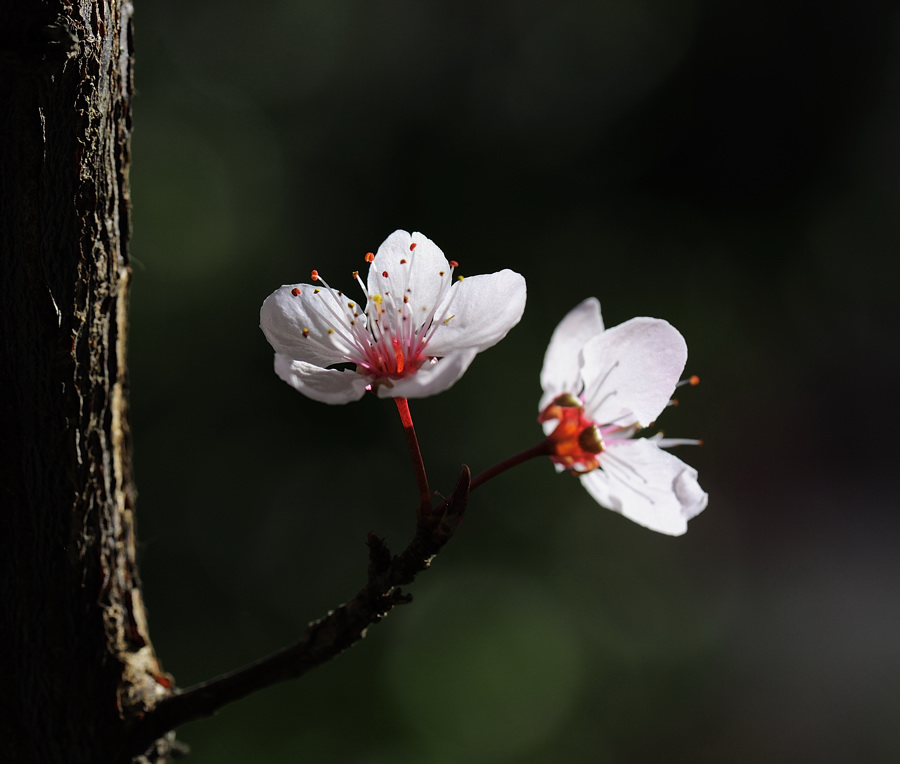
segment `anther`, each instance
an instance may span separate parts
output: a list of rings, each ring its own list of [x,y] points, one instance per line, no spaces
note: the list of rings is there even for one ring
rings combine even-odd
[[[304,328],[302,331],[302,335],[306,338],[308,338],[309,334],[309,330],[308,328]]]
[[[407,260],[405,258],[400,260],[400,264],[406,264],[407,262]]]
[[[414,242],[412,243],[411,243],[409,248],[411,252],[412,251],[416,248],[417,244]]]
[[[375,255],[371,252],[367,252],[365,256],[365,262],[369,263],[373,262]]]
[[[311,278],[314,282],[315,281],[319,279],[319,274],[317,270],[312,270],[311,274]]]
[[[301,293],[300,289],[296,287],[292,289],[291,294],[296,297],[300,295]]]
[[[458,262],[454,260],[451,260],[450,259],[449,264],[452,268],[456,268],[460,265],[459,264]]]
[[[598,454],[604,450],[602,438],[596,426],[590,426],[582,430],[577,437],[578,444],[583,450],[593,454]]]
[[[381,275],[382,275],[383,278],[388,278],[389,275],[387,271],[383,271]]]

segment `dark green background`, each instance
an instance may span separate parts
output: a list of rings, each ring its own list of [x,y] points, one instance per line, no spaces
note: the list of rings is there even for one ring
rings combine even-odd
[[[423,231],[470,275],[511,267],[525,275],[530,293],[524,318],[504,342],[482,355],[452,391],[412,404],[433,488],[448,493],[462,461],[477,471],[537,441],[538,374],[547,340],[558,320],[583,297],[598,296],[609,326],[639,314],[666,318],[684,333],[691,351],[687,371],[703,378],[659,422],[670,436],[703,437],[706,445],[678,452],[698,469],[711,503],[681,539],[655,535],[594,504],[576,481],[536,462],[504,475],[474,495],[462,531],[413,589],[416,601],[371,630],[362,645],[296,683],[279,686],[181,730],[195,764],[257,761],[359,764],[884,761],[900,756],[900,627],[895,425],[898,354],[895,315],[900,185],[900,19],[892,3],[867,0],[832,9],[810,0],[503,1],[269,0],[251,3],[138,1],[135,15],[137,53],[133,181],[135,271],[130,359],[142,572],[156,649],[183,687],[295,641],[309,621],[351,596],[364,581],[367,531],[377,531],[399,550],[411,534],[417,490],[394,406],[375,399],[335,408],[307,400],[276,378],[257,316],[263,299],[280,284],[307,280],[311,268],[348,293],[363,256],[396,228]]]

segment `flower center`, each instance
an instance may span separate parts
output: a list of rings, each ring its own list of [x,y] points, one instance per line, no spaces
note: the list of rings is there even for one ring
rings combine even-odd
[[[579,400],[570,394],[563,394],[552,401],[537,418],[539,422],[555,420],[559,423],[547,439],[550,449],[550,459],[571,471],[579,473],[589,472],[600,467],[598,456],[605,448],[599,427],[584,415],[584,409]]]
[[[323,284],[325,288],[313,292],[327,299],[326,309],[335,322],[328,331],[332,341],[343,352],[343,361],[355,364],[358,373],[371,378],[373,386],[392,386],[392,381],[412,375],[427,362],[436,363],[437,359],[427,353],[427,346],[437,329],[451,320],[450,301],[439,315],[438,308],[444,303],[453,283],[452,273],[458,264],[449,260],[449,270],[435,270],[433,275],[441,281],[437,293],[424,304],[420,304],[412,286],[411,272],[416,263],[416,243],[410,243],[410,257],[401,259],[391,271],[383,270],[378,276],[378,292],[370,292],[356,271],[353,275],[368,300],[363,320],[355,303],[346,301],[341,292],[330,288],[316,271],[312,271],[312,279]],[[376,257],[368,252],[364,260],[371,265]],[[419,270],[430,267],[429,262],[416,266]]]

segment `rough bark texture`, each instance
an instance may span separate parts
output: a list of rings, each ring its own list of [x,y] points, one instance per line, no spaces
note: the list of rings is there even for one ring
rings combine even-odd
[[[126,393],[125,338],[130,271],[126,248],[129,231],[128,171],[131,121],[132,67],[131,2],[119,0],[0,0],[0,211],[0,537],[0,760],[7,762],[130,762],[132,756],[122,748],[131,714],[168,693],[171,682],[159,668],[148,637],[135,562],[133,503]]]

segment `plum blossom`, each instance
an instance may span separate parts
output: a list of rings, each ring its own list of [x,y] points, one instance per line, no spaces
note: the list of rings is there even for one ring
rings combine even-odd
[[[464,278],[452,276],[457,263],[447,259],[438,247],[421,233],[398,230],[389,236],[374,254],[368,253],[365,259],[370,265],[365,284],[357,272],[353,274],[366,301],[365,306],[324,282],[316,270],[311,273],[314,284],[283,285],[266,299],[261,310],[261,328],[275,352],[275,370],[279,377],[302,393],[322,403],[341,404],[360,399],[369,389],[381,397],[410,398],[426,397],[448,389],[461,377],[478,353],[498,343],[521,318],[527,294],[523,276],[510,270]]]
[[[681,334],[664,320],[638,317],[604,330],[599,301],[591,297],[574,308],[554,330],[545,358],[541,374],[542,394],[539,419],[549,440],[550,456],[559,471],[567,470],[578,476],[587,491],[599,503],[652,530],[671,535],[685,534],[688,521],[707,506],[708,497],[698,484],[696,471],[663,448],[700,441],[634,436],[653,422],[668,405],[687,361],[687,346]]]

